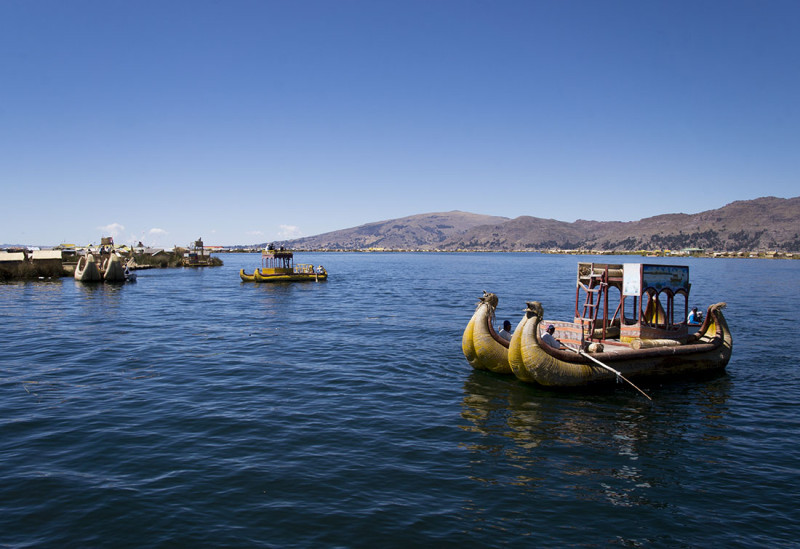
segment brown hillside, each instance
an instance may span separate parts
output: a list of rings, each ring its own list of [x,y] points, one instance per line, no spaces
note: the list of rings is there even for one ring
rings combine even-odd
[[[370,223],[353,228],[340,230],[280,243],[296,249],[333,249],[356,250],[373,248],[438,250],[448,239],[464,233],[477,225],[506,222],[509,218],[456,211],[439,213],[419,214],[397,219]]]
[[[305,238],[279,243],[297,249],[335,249],[356,250],[373,248],[434,250],[449,251],[455,250],[538,251],[553,249],[585,249],[619,251],[701,248],[710,251],[739,251],[774,250],[786,252],[800,252],[800,197],[788,198],[765,197],[752,200],[734,202],[718,209],[692,214],[672,213],[629,222],[607,222],[580,220],[570,223],[556,220],[523,216],[513,219],[457,211],[442,213],[423,214],[373,223]]]

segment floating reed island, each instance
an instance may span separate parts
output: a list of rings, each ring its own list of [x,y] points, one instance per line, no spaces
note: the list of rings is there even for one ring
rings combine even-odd
[[[200,238],[187,248],[179,247],[169,250],[159,248],[145,247],[140,242],[138,246],[115,246],[111,237],[102,238],[100,246],[91,245],[83,247],[68,244],[46,250],[32,250],[25,248],[13,248],[0,251],[0,280],[39,280],[75,276],[76,271],[80,273],[87,272],[90,279],[94,270],[88,263],[93,263],[103,280],[103,273],[111,269],[113,279],[119,279],[118,271],[157,268],[204,267],[222,266],[224,261],[211,255],[211,251],[205,248]]]

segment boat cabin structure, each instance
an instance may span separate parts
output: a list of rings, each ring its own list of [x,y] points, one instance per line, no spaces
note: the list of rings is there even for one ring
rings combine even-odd
[[[689,268],[685,266],[635,263],[615,264],[588,263],[580,262],[578,266],[574,320],[576,326],[581,326],[580,343],[617,341],[628,344],[636,340],[649,339],[666,339],[685,342],[689,334],[686,320],[689,309]]]
[[[289,275],[294,273],[293,252],[282,248],[277,249],[269,248],[262,250],[261,256],[262,260],[261,275]]]

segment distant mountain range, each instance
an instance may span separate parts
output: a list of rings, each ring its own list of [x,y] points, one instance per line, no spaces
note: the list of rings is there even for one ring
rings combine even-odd
[[[765,251],[800,252],[800,197],[788,198],[765,197],[752,200],[734,202],[718,209],[694,214],[666,214],[629,222],[607,222],[580,220],[571,223],[527,216],[512,219],[457,211],[414,215],[402,218],[376,222],[314,236],[274,243],[296,250],[356,250],[377,249],[443,251],[471,250],[510,251],[584,250],[623,251],[699,248],[708,251]]]

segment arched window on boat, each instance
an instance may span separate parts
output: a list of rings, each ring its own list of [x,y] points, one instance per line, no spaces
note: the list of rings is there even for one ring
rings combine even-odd
[[[675,291],[669,288],[663,289],[659,292],[652,288],[647,288],[641,298],[641,302],[644,306],[641,312],[641,325],[650,326],[656,328],[667,329],[676,324],[679,324],[685,320],[685,315],[684,311],[687,306],[688,300],[686,291],[682,289]],[[676,301],[676,296],[682,296],[682,299]]]
[[[623,264],[622,319],[621,340],[628,342],[637,339],[654,339],[665,338],[680,339],[686,336],[686,327],[685,320],[688,302],[689,285],[688,267],[683,266],[648,264]]]
[[[610,316],[605,323],[601,324],[605,326],[605,334],[603,334],[605,338],[619,338],[623,312],[623,302],[621,285],[609,285],[606,292],[608,303],[607,310]]]
[[[622,298],[621,289],[619,286],[609,285],[607,291],[608,305],[607,309],[611,316],[608,320],[608,326],[619,326],[621,321],[622,309]]]
[[[638,324],[639,320],[639,316],[637,313],[637,305],[640,301],[639,296],[628,295],[623,297],[621,318],[623,325],[630,326]]]
[[[688,291],[682,288],[675,291],[674,297],[675,307],[674,313],[676,316],[677,324],[686,322],[689,310],[689,304]]]
[[[642,293],[641,300],[642,307],[640,316],[641,324],[645,326],[656,327],[662,327],[666,326],[667,318],[667,312],[659,296],[664,294],[667,291],[662,291],[660,295],[653,287],[649,287]],[[667,295],[667,310],[669,306],[669,298]]]

